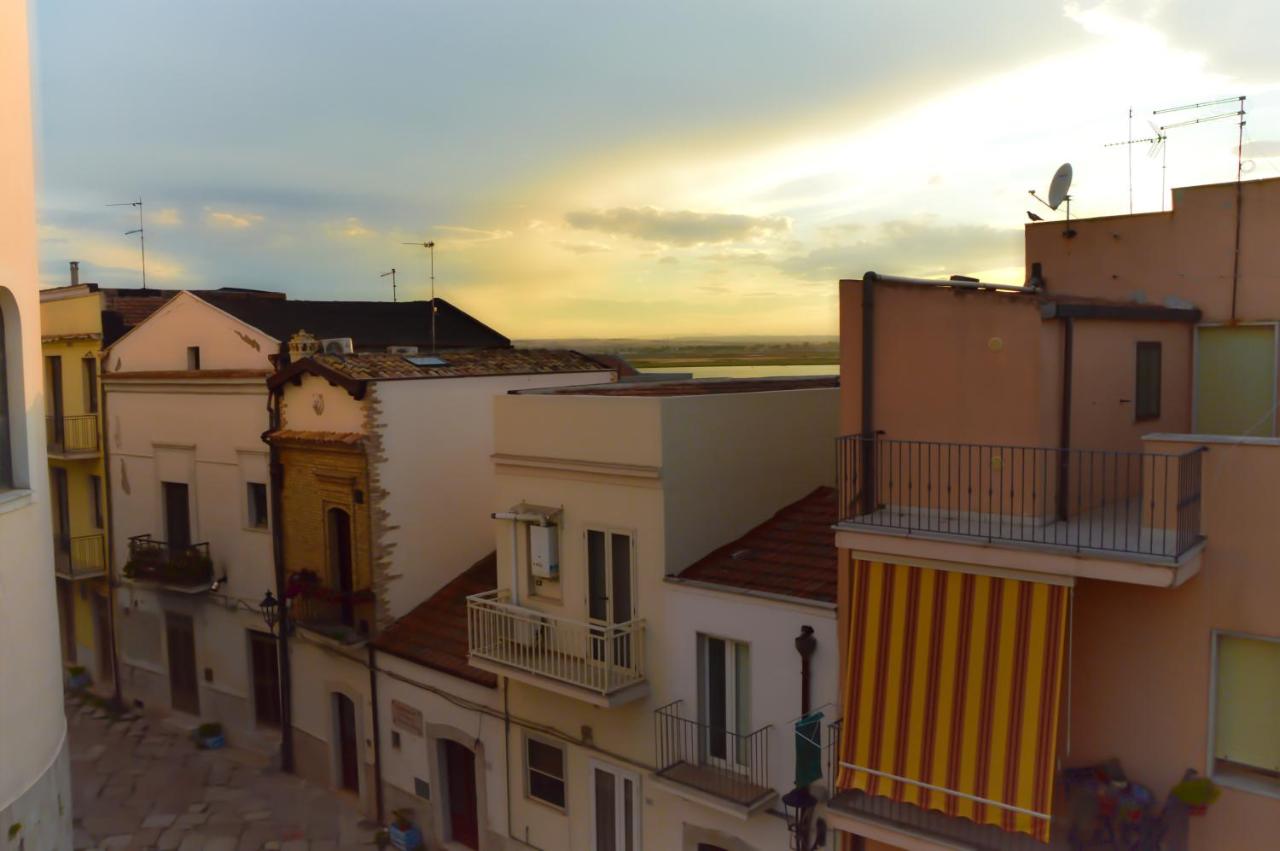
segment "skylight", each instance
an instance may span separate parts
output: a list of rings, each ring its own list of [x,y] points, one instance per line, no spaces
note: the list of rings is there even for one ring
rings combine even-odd
[[[422,367],[447,365],[446,361],[440,357],[429,355],[410,355],[405,358],[413,365]]]

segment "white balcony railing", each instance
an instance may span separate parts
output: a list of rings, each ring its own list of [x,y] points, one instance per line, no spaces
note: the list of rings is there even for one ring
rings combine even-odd
[[[503,589],[470,596],[467,601],[469,649],[473,660],[487,661],[510,669],[572,686],[606,697],[644,682],[644,623],[641,619],[614,625],[592,624],[556,616],[509,602],[509,593]]]

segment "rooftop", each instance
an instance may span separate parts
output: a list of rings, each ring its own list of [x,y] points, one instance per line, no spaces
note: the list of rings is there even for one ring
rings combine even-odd
[[[781,509],[771,518],[737,539],[726,544],[685,569],[678,575],[679,579],[724,586],[729,589],[767,593],[834,604],[837,594],[837,553],[832,527],[837,519],[837,491],[829,487],[820,487],[803,498]]]
[[[469,595],[491,591],[496,588],[496,553],[490,553],[381,633],[372,643],[378,650],[461,678],[486,687],[496,688],[497,676],[467,664],[468,648],[467,600]]]
[[[839,377],[834,375],[821,376],[740,378],[714,378],[651,382],[622,382],[608,384],[522,390],[519,394],[665,397],[726,394],[831,388],[839,388]]]
[[[271,387],[277,387],[303,373],[318,375],[343,386],[353,393],[361,393],[363,383],[369,381],[448,378],[606,371],[609,367],[585,355],[568,350],[492,348],[485,349],[452,350],[433,355],[402,355],[385,353],[319,354],[297,361],[275,375],[270,381]]]

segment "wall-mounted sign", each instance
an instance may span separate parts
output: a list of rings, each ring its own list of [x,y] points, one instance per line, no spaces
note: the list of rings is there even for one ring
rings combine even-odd
[[[421,711],[397,700],[392,699],[391,704],[392,723],[394,727],[419,736],[423,736],[424,717]]]

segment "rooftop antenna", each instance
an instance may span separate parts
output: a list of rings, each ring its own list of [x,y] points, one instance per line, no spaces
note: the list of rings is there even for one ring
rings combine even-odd
[[[138,234],[140,238],[142,285],[142,289],[146,290],[145,253],[145,235],[143,221],[143,202],[140,196],[137,201],[127,202],[112,203],[105,205],[110,207],[119,206],[131,206],[137,208],[139,215],[139,228],[126,231],[124,235],[129,235]]]
[[[436,315],[438,311],[435,294],[434,283],[434,241],[425,241],[421,242],[406,242],[401,244],[426,248],[430,255],[430,278],[431,300],[431,332],[432,354],[436,353],[437,348],[436,335]]]
[[[388,272],[380,274],[380,278],[386,278],[390,275],[393,289],[393,303],[397,302],[396,287],[396,270],[394,267]]]
[[[1233,103],[1237,105],[1237,110],[1203,116],[1162,126],[1159,131],[1207,123],[1227,118],[1238,118],[1237,170],[1236,179],[1236,212],[1232,279],[1231,320],[1236,319],[1236,300],[1238,284],[1241,228],[1243,157],[1243,134],[1246,121],[1246,96],[1234,96],[1220,99],[1154,110],[1152,115],[1158,115],[1181,111],[1199,109]],[[1162,186],[1162,210],[1164,200]]]
[[[1029,194],[1043,205],[1055,211],[1065,202],[1066,217],[1065,221],[1066,227],[1063,232],[1064,237],[1071,238],[1077,234],[1070,226],[1070,208],[1072,197],[1069,193],[1073,175],[1072,166],[1068,163],[1064,163],[1057,170],[1052,178],[1048,194],[1048,201],[1040,197],[1035,190],[1029,190]]]
[[[1165,191],[1164,191],[1167,160],[1167,148],[1165,144],[1167,137],[1162,128],[1157,127],[1154,123],[1148,122],[1151,129],[1152,136],[1136,139],[1132,137],[1131,123],[1129,137],[1126,141],[1121,141],[1105,144],[1104,147],[1127,146],[1129,154],[1129,197],[1130,215],[1133,211],[1132,146],[1139,144],[1149,143],[1151,147],[1147,151],[1148,158],[1152,159],[1158,154],[1162,154],[1162,177],[1161,208],[1163,212]],[[1132,119],[1132,110],[1130,110],[1130,123]]]

